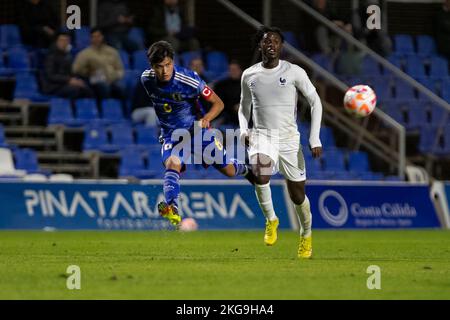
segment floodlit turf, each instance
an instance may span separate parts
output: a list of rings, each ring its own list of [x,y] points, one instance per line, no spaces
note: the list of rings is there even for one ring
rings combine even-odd
[[[298,238],[296,233],[288,231],[280,233],[278,243],[273,247],[264,247],[261,232],[235,232],[229,231],[182,233],[167,231],[153,232],[20,232],[0,232],[0,299],[413,299],[450,299],[450,232],[440,231],[315,231],[313,237],[314,259],[309,261],[299,260],[296,255]],[[81,290],[67,290],[66,285],[66,268],[70,265],[78,265],[81,269]],[[370,264],[381,267],[381,290],[369,290],[366,285],[369,275],[365,272]]]

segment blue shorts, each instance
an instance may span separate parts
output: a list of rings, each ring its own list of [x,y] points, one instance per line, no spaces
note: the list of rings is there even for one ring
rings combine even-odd
[[[227,160],[227,156],[226,151],[220,139],[216,137],[214,129],[203,129],[194,134],[190,135],[188,140],[186,141],[182,138],[177,138],[174,142],[170,136],[163,139],[163,142],[161,152],[163,165],[170,156],[177,156],[181,161],[182,167],[181,171],[186,171],[186,164],[200,164],[205,167],[212,166],[217,169],[223,168],[232,162]]]

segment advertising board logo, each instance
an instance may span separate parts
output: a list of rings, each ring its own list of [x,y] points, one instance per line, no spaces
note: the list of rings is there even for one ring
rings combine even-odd
[[[342,196],[337,192],[333,190],[325,190],[319,198],[319,202],[318,207],[319,207],[319,211],[323,219],[332,226],[337,227],[343,226],[346,222],[348,218],[349,213],[347,204]],[[331,213],[327,205],[326,204],[332,201],[329,199],[333,199],[339,203],[339,210],[333,209]]]

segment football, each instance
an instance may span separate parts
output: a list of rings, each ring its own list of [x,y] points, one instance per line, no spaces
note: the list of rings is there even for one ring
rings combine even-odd
[[[376,106],[377,99],[374,90],[370,87],[366,85],[357,85],[348,89],[344,97],[344,106],[347,111],[352,114],[358,117],[363,117],[367,116],[373,112]]]
[[[198,229],[198,225],[194,218],[184,218],[181,222],[179,228],[180,231],[188,232],[195,231]]]

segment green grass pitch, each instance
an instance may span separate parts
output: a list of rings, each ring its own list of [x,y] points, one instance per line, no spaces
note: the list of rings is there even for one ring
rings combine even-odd
[[[436,230],[412,231],[314,231],[313,237],[314,259],[307,261],[296,258],[298,235],[291,231],[280,232],[277,244],[272,247],[263,246],[262,231],[203,231],[183,233],[173,231],[135,232],[56,232],[6,231],[0,232],[0,299],[220,299],[450,299],[450,232]],[[66,286],[66,270],[69,265],[78,265],[81,270],[81,290],[68,290]],[[367,285],[367,267],[375,264],[381,268],[381,290],[368,290]]]

